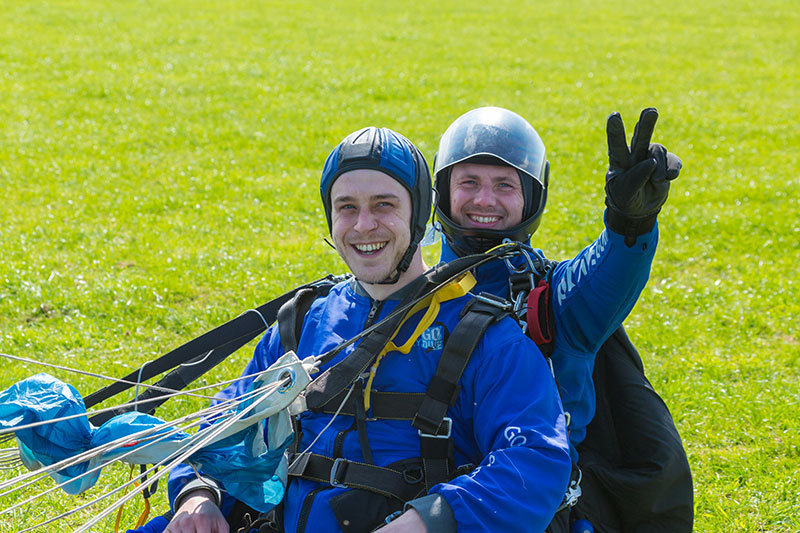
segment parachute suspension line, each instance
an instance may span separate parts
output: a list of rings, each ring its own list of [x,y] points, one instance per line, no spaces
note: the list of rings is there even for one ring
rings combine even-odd
[[[1,493],[0,497],[10,494],[38,482],[52,472],[78,464],[96,457],[117,446],[119,442],[115,441],[35,471],[25,473],[4,482],[0,482],[0,490],[16,485],[16,487]],[[166,438],[178,432],[198,426],[206,420],[240,405],[267,388],[280,386],[272,383],[234,399],[228,399],[167,423],[161,427],[184,425],[164,436]],[[15,447],[0,455],[5,458],[0,465],[0,469],[11,469],[18,468],[22,462]],[[78,414],[47,421],[43,421],[13,428],[5,431],[12,434],[5,437],[6,441],[12,439],[14,431],[31,428],[55,422],[59,420],[65,420],[87,416],[83,414]],[[39,493],[28,500],[17,504],[5,510],[0,510],[0,515],[45,495],[71,482],[66,481],[56,486]],[[127,437],[132,440],[137,437],[142,436],[139,440],[145,440],[149,433],[161,430],[161,428],[154,428]],[[74,480],[93,473],[102,468],[105,464],[101,464],[96,467],[78,476]],[[241,379],[261,376],[266,370],[260,372],[241,377]],[[274,366],[272,370],[287,368],[292,364]],[[121,460],[136,451],[135,449],[119,457],[116,460]],[[185,423],[194,419],[200,419],[194,423]],[[150,444],[144,444],[139,450],[146,448]],[[164,439],[159,438],[152,443],[156,443]],[[199,389],[216,386],[210,385]],[[101,410],[106,411],[113,408]]]
[[[12,485],[18,485],[14,488],[2,493],[0,497],[13,493],[37,482],[46,476],[50,472],[63,469],[103,455],[107,451],[123,447],[127,444],[147,439],[152,433],[163,429],[159,427],[142,431],[116,440],[103,446],[97,447],[77,455],[58,462],[36,471],[21,475],[0,485],[0,489]],[[0,511],[0,515],[5,514],[33,501],[68,484],[81,479],[98,471],[108,464],[114,462],[120,462],[128,456],[159,442],[179,432],[201,424],[203,420],[199,420],[178,427],[175,421],[172,430],[156,436],[153,440],[127,452],[106,463],[102,463],[71,479],[44,490],[33,496],[6,509]]]
[[[33,530],[83,510],[125,489],[134,482],[144,478],[148,474],[155,472],[153,476],[142,483],[142,489],[148,488],[171,470],[175,466],[183,462],[198,450],[211,442],[236,422],[245,417],[251,409],[246,409],[213,426],[213,430],[193,444],[190,442],[182,446],[174,453],[159,463],[154,465],[132,480],[116,488],[101,495],[86,503],[19,532],[22,533]],[[119,507],[134,497],[138,490],[129,493],[110,505],[78,529],[74,530],[77,533],[84,533]],[[271,389],[263,393],[263,389],[258,389],[261,393],[253,403],[252,410],[256,407],[277,389],[277,387],[268,387]],[[164,466],[163,470],[157,471],[159,466]]]
[[[139,405],[139,389],[142,382],[142,376],[144,368],[152,361],[146,361],[140,368],[138,373],[133,403],[134,411],[139,411],[138,407]]]
[[[407,355],[421,334],[431,325],[438,314],[441,303],[466,295],[476,284],[476,280],[473,275],[467,272],[457,279],[437,290],[411,308],[406,317],[398,326],[385,346],[379,353],[374,363],[369,370],[369,376],[363,394],[365,411],[369,411],[372,385],[379,365],[385,354],[392,351],[396,351]],[[427,306],[427,310],[413,332],[405,343],[398,347],[394,342],[394,338],[409,317],[422,310]]]
[[[144,509],[134,525],[134,527],[138,529],[144,525],[149,517],[151,508],[150,501],[150,497],[152,494],[147,488],[140,491],[141,492],[144,505]],[[117,511],[114,533],[119,533],[119,529],[123,512],[125,506],[121,505]],[[131,465],[129,476],[129,480],[132,478],[135,465]],[[137,487],[142,483],[135,483],[134,485]],[[142,465],[142,470],[144,470],[144,465]]]
[[[262,320],[262,321],[267,329],[271,326],[270,325],[263,315],[258,309],[255,308],[244,311],[240,316],[242,316],[251,312],[257,314]]]
[[[0,470],[12,470],[17,468],[23,464],[20,458],[16,447],[11,447],[13,448],[0,449]],[[15,436],[12,434],[0,436],[0,444],[4,444],[13,440]]]
[[[115,406],[101,409],[93,410],[82,413],[36,422],[12,428],[0,429],[0,443],[12,440],[16,431],[33,428],[67,420],[113,411],[124,408],[134,406],[136,402],[128,402]],[[183,395],[209,400],[217,399],[211,396],[196,394],[196,392],[228,385],[235,382],[252,378],[255,379],[266,371],[261,371],[256,373],[240,376],[237,378],[222,381],[196,388],[183,391],[158,387],[152,387],[162,390],[166,390],[175,391],[170,394],[160,397],[163,398],[170,398]],[[274,366],[273,369],[290,368],[291,364]],[[146,400],[139,402],[143,405],[150,400]],[[231,400],[225,400],[226,403]],[[143,386],[148,387],[144,383]]]
[[[0,484],[0,490],[13,485],[18,486],[0,494],[0,498],[28,486],[40,480],[49,473],[73,466],[102,455],[108,451],[146,440],[150,441],[115,458],[94,467],[86,472],[39,493],[26,500],[0,511],[0,515],[5,514],[17,508],[83,477],[98,471],[107,464],[113,462],[118,462],[135,453],[187,429],[195,427],[212,417],[236,407],[256,396],[263,393],[271,394],[282,384],[273,382],[262,388],[243,395],[236,399],[227,400],[216,405],[199,410],[169,423],[132,434],[45,467],[41,469],[21,475]],[[172,430],[162,433],[157,433],[170,426]]]
[[[317,441],[329,428],[333,422],[340,413],[353,391],[353,386],[351,385],[347,393],[327,424],[322,429],[307,447],[301,453],[297,455],[294,461],[289,465],[288,469],[290,472],[295,465],[313,446]]]
[[[119,529],[124,508],[124,505],[119,507],[116,517],[114,533],[119,533]],[[129,480],[133,477],[134,465],[130,465],[130,470],[128,478]]]
[[[53,364],[22,357],[10,355],[11,354],[0,353],[0,357],[41,366],[62,370],[77,374],[96,378],[108,381],[117,382],[133,385],[137,385],[138,383],[125,380],[108,376],[102,374],[94,373],[60,365]],[[150,388],[163,391],[175,392],[176,390],[142,383],[141,387]],[[210,399],[209,397],[199,396],[204,399]],[[192,393],[187,395],[193,396]]]
[[[187,420],[197,419],[194,423],[190,423],[167,432],[153,436],[147,435],[163,430],[163,426],[149,429],[117,440],[105,445],[64,460],[37,471],[21,475],[0,485],[0,489],[16,483],[18,486],[0,495],[1,497],[21,489],[38,481],[50,472],[65,468],[100,455],[111,449],[124,447],[132,442],[151,441],[103,463],[76,477],[41,492],[0,512],[0,516],[33,501],[70,483],[97,471],[107,464],[121,461],[130,455],[147,447],[163,440],[183,430],[199,425],[210,417],[227,410],[231,405],[235,407],[255,396],[262,395],[258,402],[262,401],[276,390],[282,383],[270,383],[268,385],[234,400],[228,400],[218,405],[198,411],[172,422],[173,426],[183,423]],[[18,484],[32,477],[36,478],[22,485]]]
[[[198,450],[211,442],[226,429],[238,421],[246,416],[250,409],[246,409],[237,413],[221,424],[215,430],[192,446],[187,446],[185,451],[173,459],[151,478],[142,483],[143,488],[148,488],[159,479],[188,458]],[[110,505],[95,517],[90,520],[81,527],[74,532],[76,533],[84,533],[91,530],[91,527],[96,524],[116,508],[135,496],[137,492],[133,492],[126,495],[116,502]],[[255,409],[258,405],[269,397],[276,389],[264,393],[255,399],[251,409]],[[155,465],[143,474],[144,475],[158,468],[158,465]]]

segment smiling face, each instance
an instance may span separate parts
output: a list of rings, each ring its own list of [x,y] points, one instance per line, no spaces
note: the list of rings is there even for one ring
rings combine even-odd
[[[515,168],[506,166],[477,164],[472,163],[460,163],[453,166],[450,178],[450,218],[462,227],[495,230],[507,229],[516,225],[522,221],[524,198],[519,176]]]
[[[373,169],[359,169],[344,173],[336,179],[331,189],[331,212],[332,224],[331,233],[336,249],[357,279],[363,283],[376,283],[384,281],[394,272],[410,243],[411,200],[409,192],[396,180],[384,173]]]

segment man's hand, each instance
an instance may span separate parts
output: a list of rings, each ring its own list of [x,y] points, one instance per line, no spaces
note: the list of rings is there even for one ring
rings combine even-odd
[[[192,492],[181,505],[163,533],[229,533],[229,528],[227,523],[210,492],[203,490]]]
[[[619,113],[612,113],[607,120],[607,130],[609,166],[606,176],[606,204],[608,208],[606,222],[610,229],[625,236],[627,246],[632,246],[637,236],[649,232],[653,227],[657,215],[667,198],[671,181],[678,177],[681,167],[681,162],[679,158],[666,150],[665,146],[649,143],[659,114],[655,108],[647,108],[642,111],[629,147],[626,141],[626,135],[622,119]]]

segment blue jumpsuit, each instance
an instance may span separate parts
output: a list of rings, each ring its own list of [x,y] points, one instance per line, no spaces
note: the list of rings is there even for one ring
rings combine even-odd
[[[434,486],[429,493],[441,495],[451,509],[458,531],[543,531],[563,498],[571,470],[564,414],[550,370],[535,344],[522,334],[514,320],[506,318],[489,327],[476,348],[460,380],[461,391],[456,404],[449,409],[448,416],[452,418],[456,465],[472,463],[479,466],[473,472]],[[374,302],[349,281],[334,286],[328,296],[315,301],[305,318],[297,353],[301,358],[326,352],[365,329],[371,311],[379,310],[374,320],[382,319],[397,305],[397,301]],[[445,340],[459,320],[459,315],[470,296],[444,302],[433,324],[419,337],[408,355],[390,351],[379,364],[372,390],[424,393],[435,372]],[[291,480],[284,501],[285,531],[333,532],[340,530],[328,501],[345,490],[303,479]],[[319,436],[310,451],[330,457],[342,457],[356,461],[364,461],[352,417],[339,415],[324,432],[332,416],[307,412],[301,415],[303,438],[298,450],[304,450]],[[367,433],[374,463],[383,467],[401,459],[420,457],[420,438],[409,421],[367,420]],[[243,374],[258,372],[273,363],[284,351],[276,327],[270,328],[260,341]],[[186,468],[177,468],[170,477],[170,502],[182,486],[195,475]],[[424,311],[418,312],[405,323],[394,340],[397,346],[409,337]],[[241,394],[248,383],[239,383],[221,392],[223,398]],[[354,348],[350,345],[328,364],[333,364],[348,356]],[[230,501],[223,501],[223,511],[231,507]]]
[[[569,430],[570,450],[573,461],[578,461],[575,447],[585,439],[587,427],[595,414],[595,392],[592,376],[596,354],[603,343],[620,326],[635,304],[647,281],[658,240],[658,227],[657,223],[649,233],[639,236],[632,248],[625,245],[623,236],[606,228],[597,239],[572,259],[560,262],[556,267],[552,279],[552,308],[554,312],[556,338],[552,359],[556,380],[559,386],[564,408],[571,418]],[[503,263],[493,262],[480,268],[476,274],[478,284],[472,289],[472,293],[487,292],[509,298],[509,271]],[[441,261],[451,261],[457,256],[443,239]]]

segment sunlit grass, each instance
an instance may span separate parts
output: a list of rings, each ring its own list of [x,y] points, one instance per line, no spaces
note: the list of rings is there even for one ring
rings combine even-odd
[[[640,108],[653,104],[662,113],[654,136],[682,158],[685,166],[660,217],[661,238],[650,281],[627,324],[653,382],[673,412],[695,472],[697,531],[791,531],[799,529],[800,349],[799,321],[800,157],[797,8],[792,2],[677,2],[656,6],[633,2],[563,2],[315,3],[167,1],[102,2],[9,0],[3,4],[0,31],[0,179],[5,195],[0,217],[0,352],[117,376],[297,284],[345,267],[321,239],[327,234],[316,187],[326,153],[347,133],[368,124],[392,127],[414,140],[432,162],[439,136],[459,114],[479,105],[503,105],[530,119],[545,141],[553,170],[547,214],[534,242],[555,259],[571,257],[602,230],[606,115],[621,110],[630,134]],[[87,500],[60,495],[0,520],[1,531],[13,531]],[[42,369],[3,360],[2,387]],[[237,375],[250,353],[244,348],[206,381]],[[103,384],[102,380],[51,370],[86,394]],[[107,491],[128,473],[114,468],[99,482]],[[176,401],[161,412],[171,417],[192,405]],[[48,531],[69,530],[92,515],[85,514]],[[139,513],[131,508],[122,524],[130,525]],[[165,490],[160,491],[155,505],[163,512]]]

